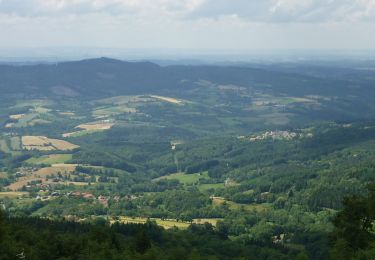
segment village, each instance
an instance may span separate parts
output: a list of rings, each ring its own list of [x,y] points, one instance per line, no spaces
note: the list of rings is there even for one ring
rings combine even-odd
[[[246,139],[251,141],[252,142],[270,139],[275,140],[291,140],[299,138],[309,138],[314,137],[312,133],[297,132],[287,131],[282,131],[277,130],[273,131],[267,131],[263,133],[258,135],[248,136],[239,136],[238,139]]]

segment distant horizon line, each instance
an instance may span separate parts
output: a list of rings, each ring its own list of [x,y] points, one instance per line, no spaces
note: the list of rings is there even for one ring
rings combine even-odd
[[[23,48],[19,47],[9,48],[0,47],[0,63],[42,62],[54,62],[73,61],[99,58],[103,57],[125,61],[177,61],[185,62],[189,61],[194,63],[201,62],[220,62],[277,62],[324,61],[333,61],[349,59],[352,60],[375,60],[375,49],[313,49],[309,48],[287,49],[208,49],[157,48],[123,48],[101,47],[27,47]]]

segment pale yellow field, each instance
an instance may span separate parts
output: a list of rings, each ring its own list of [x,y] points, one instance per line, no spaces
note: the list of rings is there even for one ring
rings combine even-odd
[[[83,186],[88,186],[89,184],[85,182],[73,182],[69,181],[64,183],[66,185]],[[91,183],[91,185],[95,185],[95,183]]]
[[[110,129],[115,124],[111,123],[108,123],[94,122],[92,123],[82,124],[75,127],[76,128],[84,129],[85,130],[106,130]]]
[[[74,112],[70,112],[66,111],[68,112],[58,112],[60,115],[65,116],[75,116],[75,113]]]
[[[153,98],[158,99],[162,101],[164,101],[175,104],[181,104],[182,102],[183,101],[174,98],[161,96],[153,95],[150,96]]]
[[[9,117],[12,119],[18,120],[24,117],[26,115],[24,114],[18,114],[14,115],[10,115]]]
[[[59,150],[72,150],[77,148],[80,147],[76,145],[66,141],[57,139],[51,139],[44,136],[23,136],[22,139],[22,145],[24,149],[29,150],[38,150],[42,151]]]

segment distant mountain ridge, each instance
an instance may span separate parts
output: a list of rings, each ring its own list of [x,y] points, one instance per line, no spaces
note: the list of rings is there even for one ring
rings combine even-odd
[[[95,97],[117,95],[168,92],[180,92],[187,88],[197,87],[196,82],[200,80],[204,80],[223,85],[232,84],[248,88],[259,88],[259,84],[269,86],[262,90],[275,92],[281,94],[292,94],[296,96],[308,94],[330,94],[338,83],[328,84],[326,80],[323,87],[321,80],[311,77],[245,67],[199,66],[185,66],[179,65],[163,67],[150,62],[129,62],[106,58],[84,60],[51,64],[15,66],[5,65],[0,65],[0,90],[5,94],[30,94],[34,95],[37,93],[50,96],[58,93],[50,90],[57,87],[64,88],[75,96]]]

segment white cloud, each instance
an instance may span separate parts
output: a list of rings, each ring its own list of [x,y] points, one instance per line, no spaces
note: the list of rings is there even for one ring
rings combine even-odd
[[[268,22],[318,22],[333,21],[356,20],[367,20],[375,18],[375,0],[0,0],[0,13],[7,14],[13,14],[21,16],[51,16],[71,14],[80,15],[84,15],[92,13],[105,13],[113,15],[162,16],[168,16],[176,18],[201,19],[202,18],[215,18],[223,16],[236,16],[249,21]]]
[[[82,15],[92,13],[127,14],[131,13],[136,14],[148,14],[152,13],[157,14],[164,14],[185,13],[195,9],[203,0],[181,0],[177,1],[173,0],[0,0],[0,13],[16,14],[22,16],[41,16],[73,14],[78,14]]]
[[[375,44],[375,36],[372,36],[375,18],[375,0],[0,0],[0,47],[45,46],[94,46],[124,48],[243,48],[327,48],[372,48]]]
[[[375,19],[375,0],[258,0],[254,1],[244,0],[207,0],[190,15],[200,17],[211,16],[216,17],[226,15],[236,15],[242,18],[250,21],[267,22],[323,22],[332,21],[336,22],[371,19]]]

